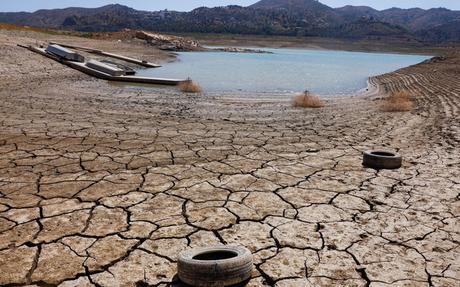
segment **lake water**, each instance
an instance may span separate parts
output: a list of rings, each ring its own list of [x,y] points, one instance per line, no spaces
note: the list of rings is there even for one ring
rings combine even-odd
[[[350,94],[366,87],[368,77],[389,72],[418,63],[429,58],[429,56],[337,51],[296,49],[263,49],[274,53],[272,54],[211,52],[195,52],[179,53],[179,60],[157,69],[150,69],[139,71],[139,75],[172,78],[185,78],[189,77],[201,85],[206,92],[259,93],[292,93],[307,90],[324,95],[331,95]]]

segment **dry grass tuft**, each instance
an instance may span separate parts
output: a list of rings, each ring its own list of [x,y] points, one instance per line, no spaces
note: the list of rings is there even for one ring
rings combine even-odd
[[[306,90],[303,94],[295,96],[292,100],[292,104],[294,107],[313,108],[319,108],[324,107],[324,102],[317,95],[313,94]]]
[[[412,110],[413,106],[413,102],[412,102],[410,94],[406,91],[398,91],[400,92],[395,92],[393,93],[384,100],[381,107],[382,111],[389,112],[399,112],[408,111]]]
[[[186,80],[188,81],[181,82],[178,86],[181,91],[187,93],[198,93],[202,92],[202,88],[191,80]]]

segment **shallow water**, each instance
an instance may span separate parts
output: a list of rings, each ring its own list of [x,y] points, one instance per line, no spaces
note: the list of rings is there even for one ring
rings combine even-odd
[[[195,52],[179,53],[179,61],[165,65],[157,69],[148,69],[140,71],[138,75],[173,78],[191,78],[202,86],[205,91],[210,92],[271,93],[287,94],[307,90],[324,95],[333,95],[350,94],[366,87],[368,77],[389,72],[418,63],[429,58],[428,56],[393,54],[299,49],[263,49],[274,53],[272,54],[257,54],[214,52]]]

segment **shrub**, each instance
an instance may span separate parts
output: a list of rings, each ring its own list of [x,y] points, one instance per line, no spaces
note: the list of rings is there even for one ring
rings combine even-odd
[[[292,103],[294,107],[313,108],[319,108],[324,107],[324,104],[320,97],[306,90],[303,94],[299,95],[293,97],[292,102]]]
[[[412,102],[410,94],[406,91],[397,91],[399,92],[394,92],[387,97],[383,102],[381,107],[382,111],[389,112],[397,112],[410,111],[413,107],[413,102]]]
[[[198,93],[202,92],[202,90],[200,86],[189,79],[189,80],[182,82],[178,85],[179,89],[183,92],[188,93]]]

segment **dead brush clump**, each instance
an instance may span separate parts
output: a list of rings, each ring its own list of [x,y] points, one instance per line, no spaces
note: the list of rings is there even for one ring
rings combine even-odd
[[[309,92],[310,91],[305,91],[304,93],[293,97],[292,101],[292,105],[295,107],[312,108],[319,108],[324,107],[324,103],[320,98],[319,96]]]
[[[178,87],[182,92],[187,93],[200,93],[202,92],[202,88],[197,84],[191,80],[190,79],[185,81],[184,81],[179,84]]]
[[[411,95],[406,91],[397,91],[399,92],[394,92],[387,97],[383,102],[381,108],[382,111],[387,112],[399,112],[408,111],[412,110],[413,106],[413,101],[412,103]]]

